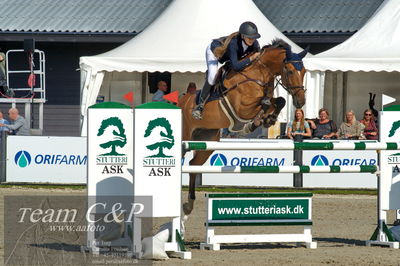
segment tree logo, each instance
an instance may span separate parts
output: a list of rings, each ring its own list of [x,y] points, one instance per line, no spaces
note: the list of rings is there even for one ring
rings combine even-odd
[[[389,133],[388,136],[388,137],[392,137],[400,127],[400,120],[393,122]]]
[[[123,156],[126,154],[121,154],[116,151],[117,146],[122,148],[126,145],[127,141],[123,124],[118,117],[110,117],[110,118],[103,120],[96,136],[103,136],[107,138],[107,141],[99,145],[101,148],[106,149],[111,147],[111,151],[107,153],[99,155],[102,156]]]
[[[174,138],[173,133],[170,122],[165,118],[157,118],[150,121],[145,132],[144,137],[149,137],[150,135],[154,135],[151,137],[155,138],[156,142],[152,144],[145,146],[150,150],[154,150],[158,149],[158,153],[154,155],[148,156],[145,158],[151,158],[155,157],[168,158],[174,156],[169,156],[164,154],[164,148],[171,149],[174,145]]]

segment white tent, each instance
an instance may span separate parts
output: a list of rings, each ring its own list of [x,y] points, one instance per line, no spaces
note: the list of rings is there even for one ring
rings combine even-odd
[[[136,37],[115,49],[100,55],[87,57],[81,57],[80,62],[82,77],[82,116],[85,116],[87,107],[95,103],[98,94],[105,86],[104,81],[107,77],[114,80],[122,76],[117,72],[130,72],[130,78],[137,79],[127,86],[135,86],[141,89],[135,88],[135,98],[139,104],[145,97],[145,77],[139,73],[165,71],[178,74],[172,77],[172,82],[180,83],[178,76],[188,75],[191,79],[196,78],[189,72],[197,73],[197,81],[202,85],[203,74],[206,70],[205,57],[205,49],[212,39],[237,31],[241,23],[245,21],[251,21],[256,24],[261,35],[259,41],[261,45],[269,43],[275,38],[281,38],[288,42],[296,53],[302,49],[292,42],[270,23],[251,0],[174,0],[160,16],[152,24]],[[109,83],[108,88],[114,90],[115,83]],[[172,84],[173,88],[185,86],[181,84]],[[185,82],[189,79],[182,78]]]
[[[344,96],[343,102],[337,101],[338,107],[343,103],[346,109],[358,109],[358,113],[368,107],[368,91],[379,94],[384,92],[395,97],[399,98],[400,77],[399,73],[400,69],[400,1],[396,0],[386,0],[362,28],[350,38],[341,44],[329,50],[309,58],[304,59],[306,69],[311,72],[312,80],[308,79],[307,85],[309,88],[315,86],[321,89],[320,95],[324,95],[325,104],[336,97]],[[330,75],[325,80],[323,71],[340,71]],[[336,91],[333,87],[340,87],[341,92]],[[326,82],[325,87],[325,92],[322,92],[324,88],[324,79]],[[377,103],[380,104],[380,97],[377,97]],[[359,107],[354,105],[360,105],[360,100],[363,104]],[[330,107],[335,109],[335,106]]]

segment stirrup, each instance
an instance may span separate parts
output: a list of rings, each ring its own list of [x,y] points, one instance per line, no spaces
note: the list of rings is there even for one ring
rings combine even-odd
[[[197,105],[193,110],[192,113],[192,117],[196,119],[197,120],[202,120],[203,116],[202,118],[202,112],[204,108],[202,104]]]

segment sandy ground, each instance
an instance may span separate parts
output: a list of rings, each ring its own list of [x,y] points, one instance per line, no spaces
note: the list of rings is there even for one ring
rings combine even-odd
[[[204,222],[205,214],[205,207],[204,192],[198,192],[195,210],[187,222],[185,239],[187,247],[192,253],[192,260],[182,260],[174,258],[164,261],[157,261],[152,263],[166,265],[319,265],[323,264],[344,265],[400,265],[400,250],[381,247],[365,247],[365,240],[369,239],[376,226],[376,196],[359,196],[313,195],[313,239],[318,242],[318,249],[307,249],[303,247],[298,247],[294,244],[277,243],[265,244],[256,243],[252,244],[229,244],[221,245],[221,251],[199,250],[199,244],[204,240],[205,234]],[[65,191],[66,190],[0,189],[0,232],[4,237],[4,195],[36,195],[40,194],[57,195],[85,195],[85,192]],[[217,229],[216,233],[228,234],[265,233],[301,233],[301,227],[226,227]],[[0,237],[0,264],[4,264],[4,244],[3,237]],[[394,219],[394,213],[390,212],[388,217],[389,225]],[[74,264],[67,259],[58,263],[62,265]],[[188,196],[184,192],[184,198]]]

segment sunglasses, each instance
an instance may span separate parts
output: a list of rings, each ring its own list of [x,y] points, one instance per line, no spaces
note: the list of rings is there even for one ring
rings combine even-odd
[[[368,116],[372,116],[372,114],[370,113],[366,113],[363,115]]]

